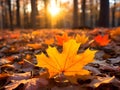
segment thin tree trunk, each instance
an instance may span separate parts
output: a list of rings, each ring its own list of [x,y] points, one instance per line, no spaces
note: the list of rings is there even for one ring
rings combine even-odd
[[[103,27],[109,27],[109,0],[100,0],[100,10],[99,21],[98,26]]]
[[[3,28],[8,28],[8,20],[9,22],[8,18],[8,14],[7,9],[4,5],[3,7],[3,13],[4,11],[3,20],[4,21],[3,25],[4,23]],[[5,1],[4,4],[6,5]]]
[[[118,26],[120,26],[120,9],[118,10],[119,12],[118,22]]]
[[[82,0],[82,5],[81,10],[82,8],[82,13],[80,21],[81,21],[81,26],[84,27],[86,26],[86,18],[85,20],[86,16],[85,12],[86,8],[86,0]]]
[[[79,27],[78,24],[78,0],[73,0],[74,7],[73,10],[74,8],[73,13],[73,27],[74,29]]]
[[[11,0],[7,0],[8,5],[9,9],[9,15],[10,25],[10,29],[13,30],[13,19],[11,7]]]
[[[34,30],[36,27],[36,10],[37,6],[36,8],[37,4],[36,6],[36,0],[31,0],[31,10],[32,8],[31,15],[31,25]]]
[[[90,2],[90,27],[91,27],[95,26],[93,24],[93,12],[94,14],[93,10],[94,12],[93,7],[93,0],[88,1]]]
[[[98,10],[99,3],[98,0],[96,0],[95,4],[96,4],[94,11],[95,12],[94,21],[94,25],[97,26],[98,26],[98,21],[99,17]]]
[[[112,27],[115,27],[115,13],[116,9],[115,11],[116,7],[116,0],[114,0],[114,7],[112,9]]]
[[[21,26],[20,21],[20,0],[16,0],[16,7],[17,5],[16,14],[16,21],[17,27],[20,27]]]
[[[4,23],[3,21],[4,17],[3,12],[3,1],[0,1],[0,7],[2,7],[2,8],[0,8],[1,11],[0,16],[0,29],[3,30],[4,26],[3,27]]]

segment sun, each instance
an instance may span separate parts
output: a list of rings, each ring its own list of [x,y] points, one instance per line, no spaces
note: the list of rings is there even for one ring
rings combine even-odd
[[[58,13],[59,15],[60,9],[57,4],[55,0],[51,0],[48,8],[49,13],[53,16],[56,16]]]

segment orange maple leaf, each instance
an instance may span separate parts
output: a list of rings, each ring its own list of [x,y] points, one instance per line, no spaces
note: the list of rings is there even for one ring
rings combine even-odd
[[[41,44],[34,43],[36,44],[27,44],[27,46],[32,48],[35,49],[40,49],[41,48]]]
[[[108,44],[110,41],[109,36],[107,34],[103,36],[101,35],[99,35],[94,38],[95,42],[99,44],[100,46],[104,46],[108,45]]]
[[[12,33],[12,35],[11,33],[9,37],[12,39],[15,39],[20,37],[20,33]]]
[[[50,39],[45,39],[45,44],[49,45],[54,43],[54,39],[52,38]]]
[[[110,31],[110,35],[112,39],[119,41],[120,40],[119,36],[120,38],[120,27],[118,27]]]
[[[36,36],[41,34],[41,32],[37,30],[38,31],[32,31],[31,35]]]
[[[67,36],[69,35],[66,33],[65,32],[62,36],[58,35],[55,36],[57,37],[55,37],[58,43],[58,45],[62,46],[64,42],[66,42],[71,38]]]
[[[95,55],[96,51],[92,51],[88,49],[83,53],[79,54],[77,54],[78,49],[80,45],[80,43],[75,43],[77,42],[73,39],[72,39],[67,42],[63,44],[63,49],[62,53],[59,53],[57,49],[55,47],[51,47],[49,46],[47,50],[46,49],[48,56],[48,57],[44,54],[42,53],[38,55],[36,55],[37,61],[37,63],[38,61],[37,66],[42,67],[43,67],[47,68],[50,75],[50,78],[53,77],[58,74],[64,74],[66,76],[84,75],[88,75],[89,73],[89,71],[84,69],[84,66],[89,63],[95,60],[93,59]]]
[[[76,42],[83,44],[84,44],[88,41],[88,37],[84,34],[81,35],[77,34],[75,38],[76,40]]]
[[[117,28],[116,28],[110,31],[110,35],[113,36],[120,35],[120,27],[119,27]]]

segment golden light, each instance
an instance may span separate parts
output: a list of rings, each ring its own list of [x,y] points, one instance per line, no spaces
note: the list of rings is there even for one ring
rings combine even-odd
[[[38,2],[37,7],[38,11],[42,10],[44,7],[44,2],[40,0],[38,0],[37,4]]]
[[[60,9],[57,4],[55,0],[51,0],[50,3],[49,7],[48,8],[49,13],[53,16],[56,16],[58,13],[59,15]]]
[[[70,0],[60,0],[60,2],[65,3],[69,1]],[[71,1],[72,1],[73,0],[71,0]]]
[[[26,7],[26,11],[30,13],[31,11],[31,4],[28,4]]]

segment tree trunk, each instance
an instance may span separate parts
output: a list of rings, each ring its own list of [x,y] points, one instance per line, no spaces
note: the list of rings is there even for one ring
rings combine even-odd
[[[109,27],[109,0],[100,0],[100,8],[99,21],[98,26],[103,27]]]
[[[118,11],[119,13],[118,22],[118,26],[120,26],[120,8]]]
[[[13,30],[13,19],[11,7],[11,0],[7,0],[7,2],[9,9],[9,15],[10,25],[10,29]]]
[[[4,23],[3,21],[4,21],[3,8],[4,8],[3,5],[3,1],[0,1],[0,8],[1,6],[0,11],[1,9],[0,18],[0,29],[3,30],[4,26],[3,27]]]
[[[73,0],[74,7],[73,10],[74,8],[73,13],[73,28],[75,29],[79,27],[78,24],[78,0]]]
[[[115,13],[116,9],[115,11],[116,7],[116,0],[114,0],[114,7],[112,9],[112,27],[115,27]]]
[[[81,4],[82,2],[81,10],[82,8],[82,13],[80,21],[81,21],[81,27],[85,27],[86,25],[86,18],[85,20],[86,16],[85,12],[86,8],[86,0],[82,0]]]
[[[16,13],[16,21],[17,27],[20,27],[21,26],[20,21],[20,0],[16,0],[16,8],[17,6]]]
[[[36,8],[37,4],[36,6],[36,0],[31,0],[31,10],[32,8],[31,15],[31,25],[34,30],[36,27],[36,18],[37,6]]]
[[[93,0],[88,1],[90,2],[90,27],[94,28],[92,27],[94,27],[93,22],[93,12],[94,14],[93,10],[94,12],[94,7]]]
[[[98,26],[99,12],[98,14],[99,10],[98,12],[99,1],[97,0],[96,0],[95,4],[96,4],[94,12],[95,13],[94,20],[94,25],[97,26]]]

